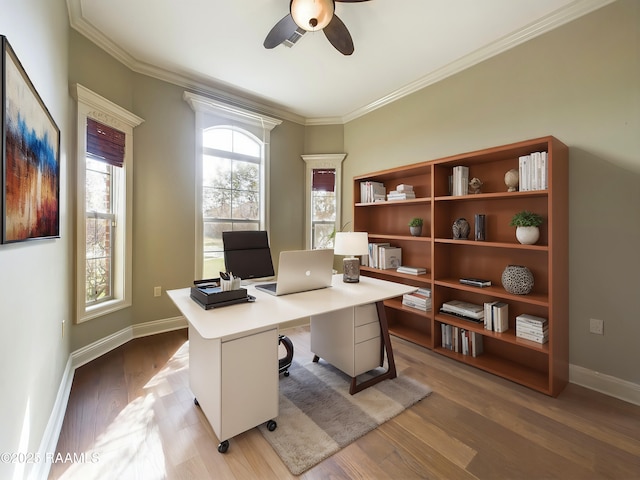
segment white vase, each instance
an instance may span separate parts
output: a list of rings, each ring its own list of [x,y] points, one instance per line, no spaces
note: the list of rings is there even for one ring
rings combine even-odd
[[[539,228],[535,226],[527,226],[525,227],[521,226],[516,228],[516,237],[518,241],[522,244],[529,245],[535,244],[539,238]]]

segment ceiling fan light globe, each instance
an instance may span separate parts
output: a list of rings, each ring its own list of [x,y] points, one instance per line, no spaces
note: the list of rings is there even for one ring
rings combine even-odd
[[[290,6],[290,13],[295,23],[301,28],[307,31],[316,31],[321,30],[329,24],[334,14],[334,4],[333,0],[292,0]]]

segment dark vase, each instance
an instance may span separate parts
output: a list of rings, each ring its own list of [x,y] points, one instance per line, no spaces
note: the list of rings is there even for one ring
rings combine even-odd
[[[468,222],[465,218],[458,218],[453,224],[452,228],[453,234],[453,239],[467,239],[470,232],[470,226]]]

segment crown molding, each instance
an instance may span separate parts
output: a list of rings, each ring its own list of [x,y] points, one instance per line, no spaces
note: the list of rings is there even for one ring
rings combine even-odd
[[[222,85],[212,80],[185,73],[165,70],[137,60],[109,39],[82,16],[81,0],[65,0],[68,7],[70,26],[104,50],[133,71],[170,83],[239,107],[280,118],[306,126],[345,124],[425,88],[525,42],[616,1],[617,0],[577,0],[521,29],[467,55],[381,98],[343,116],[311,118],[306,118],[256,97],[248,92],[241,91],[230,85]]]
[[[449,77],[547,32],[611,3],[616,0],[577,0],[564,7],[530,24],[525,27],[467,55],[373,102],[342,117],[342,123],[347,123],[371,112]]]

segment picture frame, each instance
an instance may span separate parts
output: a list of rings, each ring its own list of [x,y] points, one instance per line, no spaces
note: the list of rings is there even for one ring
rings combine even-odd
[[[60,130],[29,78],[17,56],[5,36],[0,36],[2,77],[1,118],[1,134],[2,138],[1,155],[1,177],[0,222],[2,233],[0,240],[3,244],[39,239],[60,238]]]

